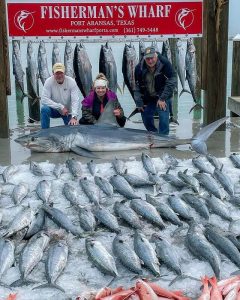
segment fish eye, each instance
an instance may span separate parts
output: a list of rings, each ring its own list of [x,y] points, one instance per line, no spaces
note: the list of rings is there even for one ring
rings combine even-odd
[[[34,141],[36,139],[33,137],[31,137],[31,141]]]

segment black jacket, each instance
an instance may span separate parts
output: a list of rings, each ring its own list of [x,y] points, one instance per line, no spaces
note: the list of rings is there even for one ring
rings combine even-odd
[[[157,95],[155,98],[151,97],[148,93],[145,80],[146,74],[148,72],[148,68],[146,63],[144,59],[136,66],[135,71],[135,75],[136,87],[134,91],[134,99],[137,107],[141,107],[148,104],[149,102],[153,101],[157,102],[157,100],[166,100],[172,97],[175,88],[177,84],[177,80],[176,73],[173,68],[170,62],[164,57],[160,54],[158,54],[158,60],[156,64],[156,70],[154,75],[155,77],[155,88]]]

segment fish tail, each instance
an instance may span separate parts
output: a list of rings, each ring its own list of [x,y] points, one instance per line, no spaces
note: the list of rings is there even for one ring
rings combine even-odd
[[[190,109],[189,114],[190,114],[192,110],[197,109],[197,110],[201,109],[205,109],[204,108],[201,104],[197,103]]]
[[[33,289],[46,288],[52,288],[57,289],[63,292],[64,294],[65,292],[65,290],[61,287],[58,285],[54,283],[45,283],[47,284],[43,284],[33,288]]]
[[[180,93],[179,97],[181,97],[181,96],[184,92],[192,94],[191,93],[191,92],[184,88],[183,88],[181,92]]]

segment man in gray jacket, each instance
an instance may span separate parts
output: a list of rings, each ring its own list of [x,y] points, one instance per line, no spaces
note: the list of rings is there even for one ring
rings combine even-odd
[[[76,83],[74,79],[70,77],[65,75],[65,66],[61,63],[56,63],[53,67],[53,76],[49,77],[46,81],[44,85],[41,100],[42,107],[41,108],[41,127],[44,129],[50,127],[50,118],[62,118],[65,125],[77,125],[78,123],[77,119],[79,110],[80,103],[79,96],[79,91]]]

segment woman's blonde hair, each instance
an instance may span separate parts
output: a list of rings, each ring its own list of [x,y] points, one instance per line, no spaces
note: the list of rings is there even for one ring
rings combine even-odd
[[[108,83],[109,83],[107,78],[106,77],[103,73],[99,73],[96,77],[94,81],[93,82],[93,89],[95,85],[95,82],[98,80],[102,80],[106,81],[106,87],[108,87]]]

